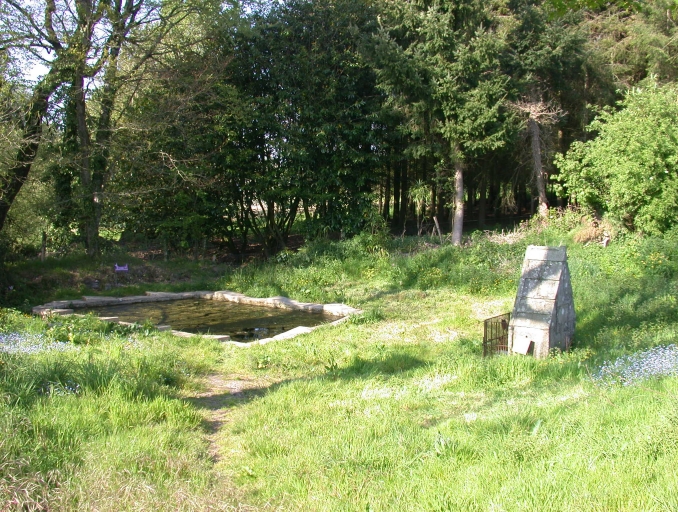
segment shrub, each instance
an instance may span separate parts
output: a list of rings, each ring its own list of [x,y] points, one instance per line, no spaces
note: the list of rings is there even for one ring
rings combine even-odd
[[[598,133],[598,137],[586,142],[575,142],[565,156],[557,156],[555,163],[561,172],[559,179],[563,184],[565,190],[580,203],[609,213],[626,224],[630,228],[653,234],[663,233],[678,223],[678,87],[674,85],[659,85],[652,80],[647,82],[641,87],[628,92],[618,111],[604,110],[589,127],[589,131]]]

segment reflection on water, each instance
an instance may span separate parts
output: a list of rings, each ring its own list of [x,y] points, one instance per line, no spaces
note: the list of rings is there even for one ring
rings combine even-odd
[[[250,341],[274,336],[298,326],[311,327],[336,320],[336,317],[326,314],[240,304],[227,301],[196,299],[180,300],[96,307],[85,310],[100,316],[117,316],[121,321],[142,323],[149,319],[153,324],[170,325],[173,329],[192,333],[211,334],[228,334],[236,341]]]

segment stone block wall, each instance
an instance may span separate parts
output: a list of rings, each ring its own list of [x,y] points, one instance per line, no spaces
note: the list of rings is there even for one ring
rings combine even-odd
[[[547,358],[550,349],[557,348],[567,351],[573,338],[576,322],[570,276],[567,260],[566,247],[531,246],[527,248],[509,329],[509,353],[527,354],[531,351],[536,358]]]

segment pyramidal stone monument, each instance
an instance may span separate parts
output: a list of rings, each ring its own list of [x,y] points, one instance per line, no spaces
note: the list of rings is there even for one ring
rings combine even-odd
[[[573,339],[576,321],[570,275],[567,260],[566,247],[528,246],[522,268],[522,273],[508,330],[508,343],[509,353],[527,354],[531,353],[537,358],[546,358],[552,348],[568,350]]]

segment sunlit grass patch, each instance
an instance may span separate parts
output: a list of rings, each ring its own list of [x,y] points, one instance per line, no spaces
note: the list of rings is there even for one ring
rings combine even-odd
[[[485,261],[492,248],[483,247],[473,254],[452,251],[422,255],[415,251],[406,255],[390,254],[392,269],[380,277],[381,292],[365,293],[376,280],[376,265],[363,267],[361,276],[367,281],[354,296],[360,307],[378,307],[381,317],[365,325],[349,324],[333,330],[329,338],[309,334],[289,345],[254,349],[249,356],[259,362],[250,371],[290,378],[233,412],[233,426],[221,436],[223,449],[234,457],[223,466],[249,495],[277,506],[308,510],[324,509],[417,510],[514,510],[550,508],[556,510],[591,509],[651,509],[657,503],[675,503],[665,489],[672,489],[676,454],[662,434],[673,428],[672,379],[640,394],[600,389],[590,379],[591,373],[609,356],[654,346],[673,339],[675,286],[669,281],[659,282],[652,273],[638,277],[622,269],[622,278],[611,279],[603,260],[622,248],[571,246],[569,252],[580,328],[574,351],[542,361],[519,357],[481,358],[482,319],[510,310],[524,244],[549,243],[556,234],[542,233],[537,241],[528,236],[494,263]],[[494,287],[483,275],[477,283],[458,284],[467,273],[490,273],[495,269],[507,269],[502,286]],[[651,459],[651,476],[637,474],[637,468],[646,466]],[[456,275],[455,258],[468,268]]]
[[[626,502],[641,510],[652,502],[652,497],[637,486],[648,483],[656,494],[663,494],[662,485],[670,485],[671,472],[654,474],[650,479],[640,478],[635,468],[646,463],[647,449],[660,456],[659,469],[675,457],[670,435],[662,435],[676,426],[663,405],[668,395],[613,393],[602,393],[592,386],[560,387],[554,383],[545,390],[498,391],[494,393],[453,391],[456,379],[436,373],[411,379],[404,377],[379,377],[369,381],[299,381],[282,385],[237,412],[240,421],[222,437],[224,449],[233,456],[228,465],[238,483],[254,495],[277,496],[276,505],[311,509],[324,492],[328,509],[351,508],[368,503],[376,510],[385,510],[397,503],[402,510],[434,510],[441,502],[457,506],[473,504],[475,509],[486,510],[494,503],[510,510],[516,507],[536,508],[548,501],[557,510],[570,510],[574,507],[595,508],[600,501],[607,507]],[[599,486],[611,470],[620,478],[614,485]],[[561,483],[557,488],[549,484],[554,478]]]
[[[0,478],[0,502],[16,508],[37,509],[50,502],[49,508],[81,510],[93,505],[80,494],[85,487],[89,496],[106,487],[121,485],[138,462],[144,461],[135,477],[145,490],[161,484],[167,487],[166,497],[177,482],[199,480],[197,467],[207,468],[204,441],[200,436],[202,416],[178,397],[179,389],[191,378],[214,366],[222,351],[215,342],[198,338],[183,340],[144,329],[119,327],[90,318],[60,317],[44,321],[3,309],[0,315]],[[120,474],[101,488],[82,476],[88,473],[88,461],[101,464],[95,473],[113,475],[109,462],[116,461]],[[165,469],[176,457],[186,459],[186,472],[173,466]],[[142,455],[136,455],[128,450],[134,445]],[[116,446],[115,439],[125,438]],[[168,449],[160,449],[165,441]]]
[[[213,286],[261,296],[284,294],[297,300],[352,303],[366,312],[338,326],[325,326],[298,338],[245,348],[223,345],[197,337],[180,339],[145,328],[129,331],[99,324],[93,319],[50,319],[47,323],[4,309],[0,315],[0,334],[30,340],[44,339],[78,348],[70,351],[0,352],[0,461],[0,470],[12,487],[0,488],[8,496],[23,492],[35,502],[66,510],[128,509],[183,510],[217,509],[366,510],[666,510],[676,509],[678,378],[666,372],[630,386],[604,385],[592,378],[603,365],[640,360],[676,343],[676,247],[648,239],[615,240],[608,246],[568,244],[578,324],[574,349],[542,360],[517,356],[482,357],[483,319],[511,310],[526,244],[569,242],[568,229],[524,228],[514,244],[499,243],[484,235],[473,235],[463,248],[440,246],[435,240],[397,239],[375,251],[367,239],[348,242],[320,241],[273,261],[229,269]],[[224,381],[210,390],[215,373]],[[654,256],[660,246],[665,257]]]

